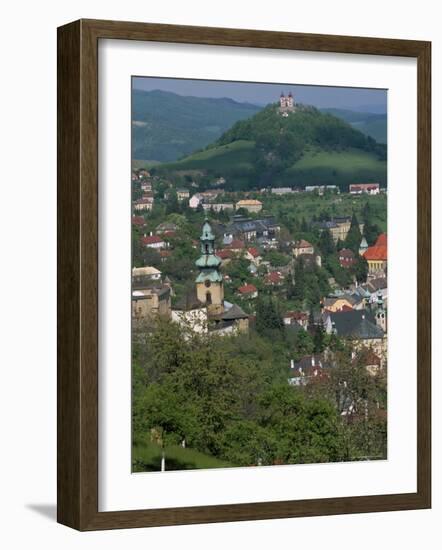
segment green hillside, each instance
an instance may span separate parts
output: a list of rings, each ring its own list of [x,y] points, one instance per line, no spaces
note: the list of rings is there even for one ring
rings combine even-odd
[[[200,170],[211,176],[224,176],[227,180],[227,189],[234,190],[248,189],[265,186],[327,184],[335,184],[344,189],[351,183],[357,181],[386,183],[387,178],[386,147],[353,127],[348,123],[328,113],[323,113],[312,107],[301,107],[286,118],[280,116],[275,105],[270,105],[252,117],[238,122],[204,150],[192,154],[176,162],[159,166],[158,170],[163,174],[188,170]]]
[[[145,91],[134,89],[132,96],[132,158],[136,160],[159,161],[173,161],[196,150],[203,148],[214,141],[237,121],[250,117],[260,110],[260,107],[246,103],[240,103],[227,98],[205,98],[182,96],[172,93],[158,90],[154,91]]]
[[[370,113],[334,108],[327,108],[320,111],[331,114],[347,122],[366,135],[370,136],[378,142],[381,143],[387,143],[387,114]]]

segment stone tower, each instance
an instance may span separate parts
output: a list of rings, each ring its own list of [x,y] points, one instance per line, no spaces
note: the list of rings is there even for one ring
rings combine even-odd
[[[290,112],[294,112],[295,111],[294,100],[293,96],[291,92],[289,92],[288,96],[284,96],[286,95],[282,91],[279,101],[279,112],[283,117],[287,117]]]
[[[197,296],[199,301],[206,305],[209,316],[222,314],[224,310],[224,297],[223,280],[219,268],[221,264],[221,259],[215,253],[215,237],[207,218],[203,225],[200,239],[201,247],[201,256],[197,259],[195,263],[198,268],[199,273],[195,280]]]
[[[387,331],[387,318],[386,311],[384,307],[384,304],[382,294],[379,292],[377,295],[377,301],[375,317],[376,319],[376,323],[384,332],[385,334]]]

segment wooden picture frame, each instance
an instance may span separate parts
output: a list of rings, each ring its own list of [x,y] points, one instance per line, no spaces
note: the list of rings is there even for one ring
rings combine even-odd
[[[294,517],[429,508],[431,504],[431,404],[430,357],[431,331],[430,248],[431,90],[430,86],[431,46],[430,42],[371,38],[184,26],[96,20],[80,20],[58,28],[58,460],[58,522],[79,530],[92,530]],[[98,512],[98,179],[98,43],[100,39],[130,40],[340,53],[411,57],[417,59],[418,75],[418,197],[418,292],[417,463],[417,493],[221,505],[108,512]]]

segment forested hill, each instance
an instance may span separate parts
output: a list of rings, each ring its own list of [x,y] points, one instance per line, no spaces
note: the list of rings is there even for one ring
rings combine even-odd
[[[158,90],[146,91],[134,89],[132,96],[132,119],[133,159],[163,161],[172,161],[208,145],[239,120],[250,117],[262,108],[248,103],[240,103],[228,98],[204,98],[178,95],[173,93]]]
[[[271,104],[249,118],[237,122],[204,150],[196,153],[163,168],[167,170],[203,169],[209,174],[226,176],[230,189],[248,189],[260,186],[335,184],[346,190],[350,182],[378,182],[385,186],[387,177],[386,167],[387,147],[356,129],[342,119],[309,106],[297,106],[297,110],[286,117],[280,115],[276,104]]]

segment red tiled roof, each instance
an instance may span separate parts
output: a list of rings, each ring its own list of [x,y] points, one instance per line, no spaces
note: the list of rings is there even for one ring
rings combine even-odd
[[[221,249],[216,251],[216,255],[223,260],[226,259],[231,258],[232,256],[232,251],[227,249]]]
[[[369,261],[387,261],[387,246],[379,246],[375,245],[371,247],[370,247],[366,250],[364,254],[364,258]]]
[[[283,281],[283,277],[282,276],[279,272],[273,271],[265,276],[265,279],[266,283],[273,284],[275,284],[279,283]]]
[[[142,226],[146,223],[143,217],[141,216],[133,216],[132,219],[132,224],[135,225]]]
[[[170,257],[171,255],[171,251],[169,250],[161,250],[160,253],[160,257],[163,258]]]
[[[379,188],[379,183],[370,183],[366,184],[350,184],[350,189],[353,190],[363,190],[361,189],[368,190],[373,190]]]
[[[252,284],[247,284],[238,288],[238,291],[242,294],[246,294],[253,293],[257,291],[257,288]]]
[[[141,238],[141,240],[142,244],[146,245],[151,244],[163,243],[164,242],[162,238],[161,238],[156,235],[151,235],[153,236],[146,236]]]
[[[343,249],[339,251],[339,257],[348,258],[354,258],[354,254],[352,250],[348,249]]]
[[[233,249],[244,249],[245,247],[245,243],[242,241],[238,239],[234,239],[229,245],[226,245],[226,248]]]
[[[255,258],[261,255],[258,249],[254,247],[252,247],[248,249],[249,254],[253,256]]]
[[[284,314],[284,318],[289,318],[293,319],[297,321],[303,321],[308,320],[308,314],[304,312],[290,311],[289,311]]]
[[[379,235],[376,241],[375,246],[387,246],[387,235],[384,233],[383,233]]]

